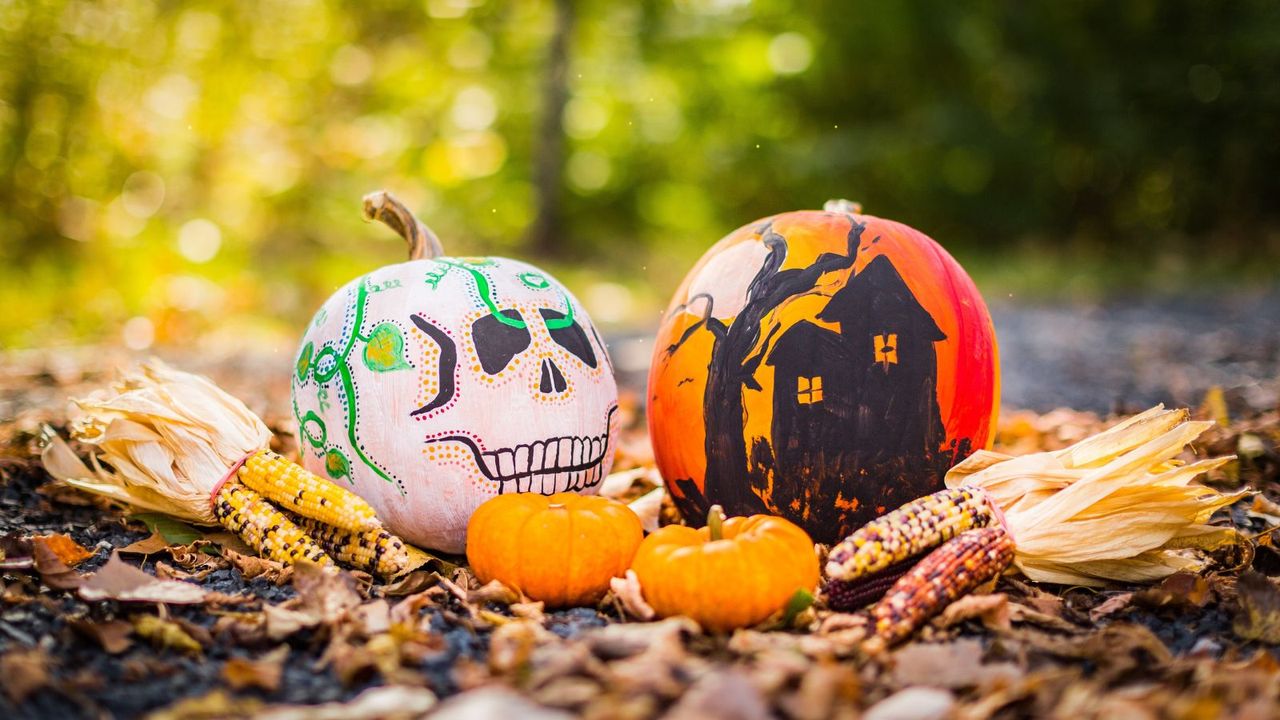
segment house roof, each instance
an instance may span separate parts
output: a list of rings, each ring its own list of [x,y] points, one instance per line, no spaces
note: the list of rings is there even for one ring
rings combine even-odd
[[[840,323],[842,333],[846,335],[859,329],[879,329],[910,328],[917,339],[932,341],[942,340],[946,337],[927,310],[917,300],[887,256],[879,255],[834,295],[817,317],[823,321]]]
[[[773,366],[785,365],[808,364],[818,365],[844,357],[844,343],[839,333],[808,321],[800,321],[786,330],[774,344],[767,357],[766,364]]]

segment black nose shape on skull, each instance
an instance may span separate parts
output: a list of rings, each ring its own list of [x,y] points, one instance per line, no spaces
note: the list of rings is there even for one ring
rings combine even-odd
[[[561,371],[550,358],[542,360],[539,391],[545,394],[558,394],[564,392],[567,388],[567,384]]]

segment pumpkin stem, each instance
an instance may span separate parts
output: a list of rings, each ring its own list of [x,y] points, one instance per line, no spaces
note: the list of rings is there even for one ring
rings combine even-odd
[[[827,212],[853,214],[861,214],[863,209],[860,203],[844,199],[831,199],[824,203],[823,210]]]
[[[725,519],[725,513],[720,505],[713,505],[708,512],[707,525],[709,532],[710,540],[715,541],[723,538],[723,523]]]
[[[378,190],[363,197],[363,216],[366,221],[377,220],[388,226],[408,242],[409,248],[409,260],[416,260],[438,257],[444,253],[440,239],[424,224],[400,201],[387,191]]]

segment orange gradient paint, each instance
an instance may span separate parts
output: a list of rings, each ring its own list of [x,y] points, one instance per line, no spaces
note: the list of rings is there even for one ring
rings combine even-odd
[[[815,210],[780,214],[737,229],[709,250],[688,274],[667,311],[657,337],[649,381],[649,425],[657,462],[674,500],[686,517],[699,517],[715,502],[732,514],[771,512],[798,522],[819,541],[831,542],[887,509],[941,487],[944,470],[992,440],[999,398],[998,358],[994,332],[986,306],[969,276],[939,244],[906,225],[868,215]]]

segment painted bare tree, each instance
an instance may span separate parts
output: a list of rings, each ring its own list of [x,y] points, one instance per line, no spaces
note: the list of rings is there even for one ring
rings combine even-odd
[[[704,490],[700,493],[691,480],[676,480],[690,508],[704,514],[712,503],[721,504],[730,515],[742,515],[768,511],[748,480],[748,452],[743,427],[745,389],[761,390],[754,375],[767,353],[779,325],[761,343],[762,321],[766,316],[790,298],[812,291],[820,277],[826,273],[850,268],[854,265],[865,226],[849,215],[850,223],[845,254],[823,253],[808,267],[782,270],[788,250],[786,239],[767,222],[759,231],[768,253],[761,267],[749,284],[744,308],[728,324],[713,316],[712,297],[700,296],[707,301],[706,315],[666,351],[670,354],[701,328],[708,330],[714,337],[704,397],[707,465]]]

